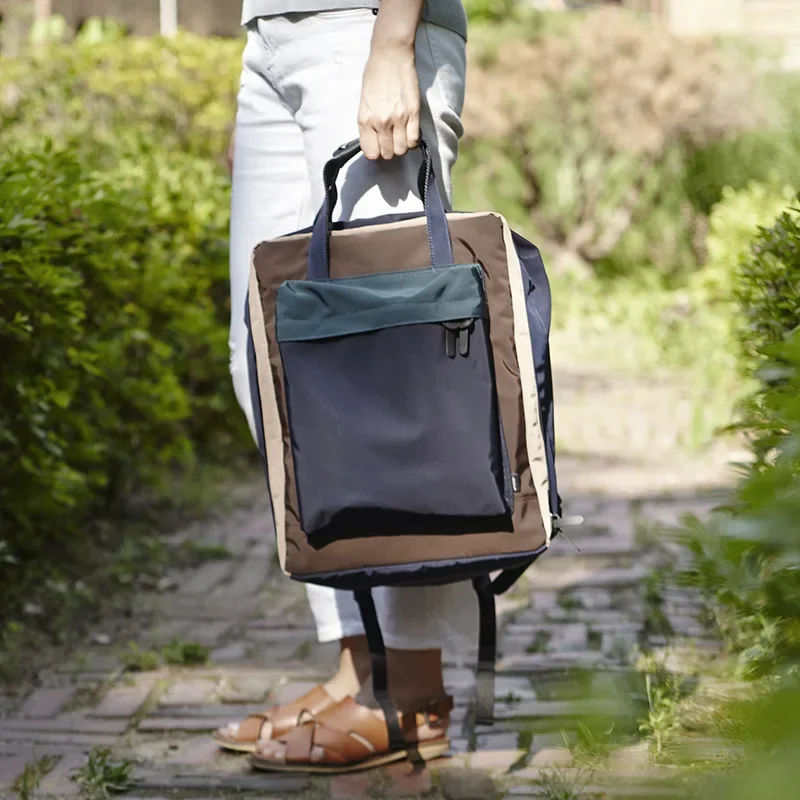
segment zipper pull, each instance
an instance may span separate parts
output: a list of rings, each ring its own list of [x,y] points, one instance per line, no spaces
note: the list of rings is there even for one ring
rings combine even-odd
[[[446,325],[445,326],[445,349],[447,357],[451,359],[454,359],[456,355],[456,331]]]
[[[445,347],[446,355],[451,359],[455,358],[457,353],[463,357],[469,356],[470,340],[470,335],[474,326],[474,321],[470,319],[443,323],[442,324],[445,330]]]
[[[467,357],[469,354],[470,340],[470,335],[472,327],[472,322],[469,321],[459,330],[458,345],[459,354],[463,357]]]

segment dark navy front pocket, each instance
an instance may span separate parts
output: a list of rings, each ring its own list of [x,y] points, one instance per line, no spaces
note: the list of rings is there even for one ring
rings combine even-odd
[[[509,465],[501,429],[481,272],[476,264],[321,282],[288,282],[278,290],[277,331],[284,373],[296,484],[302,527],[310,537],[345,530],[350,534],[426,530],[461,532],[499,529],[512,513],[513,495]]]

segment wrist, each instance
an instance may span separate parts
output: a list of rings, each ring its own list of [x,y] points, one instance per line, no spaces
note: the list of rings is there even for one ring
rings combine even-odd
[[[409,32],[399,31],[395,30],[391,31],[382,31],[376,26],[372,39],[371,46],[371,52],[390,52],[403,55],[410,55],[413,57],[415,50],[415,40],[416,30]]]

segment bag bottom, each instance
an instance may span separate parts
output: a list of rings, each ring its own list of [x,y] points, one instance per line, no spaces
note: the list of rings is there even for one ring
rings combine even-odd
[[[312,574],[308,575],[296,574],[289,575],[293,580],[349,591],[354,591],[383,586],[407,587],[429,585],[443,585],[468,581],[480,576],[499,571],[511,570],[533,562],[548,549],[544,544],[537,549],[500,556],[496,555],[462,560],[456,559],[362,568],[344,572]]]

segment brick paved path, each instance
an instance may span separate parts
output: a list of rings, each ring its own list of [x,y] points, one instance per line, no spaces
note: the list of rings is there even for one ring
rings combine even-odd
[[[664,550],[658,547],[659,526],[670,525],[685,511],[703,513],[715,503],[706,490],[726,480],[724,451],[691,458],[674,448],[674,430],[681,426],[681,396],[667,383],[608,382],[604,376],[564,371],[559,378],[559,434],[563,441],[560,468],[568,514],[584,514],[588,525],[570,537],[581,552],[562,537],[500,606],[502,615],[496,727],[474,730],[469,723],[472,672],[467,665],[448,664],[446,678],[458,704],[452,723],[453,756],[419,772],[402,765],[375,773],[324,780],[251,774],[244,759],[219,752],[207,734],[218,726],[303,692],[334,665],[336,649],[317,645],[301,587],[280,576],[264,523],[264,501],[256,477],[251,501],[226,519],[179,532],[176,537],[227,547],[233,558],[212,562],[163,582],[165,590],[139,598],[140,647],[159,646],[176,639],[198,642],[211,648],[209,666],[126,674],[115,656],[117,643],[89,646],[70,662],[42,675],[41,686],[13,707],[0,720],[0,797],[27,763],[49,753],[60,759],[39,787],[37,797],[80,797],[71,775],[93,746],[110,746],[118,757],[135,760],[134,783],[126,798],[291,798],[444,797],[450,800],[540,797],[645,796],[638,788],[652,769],[640,744],[614,756],[608,772],[588,774],[575,766],[560,732],[602,707],[604,699],[576,700],[567,677],[578,667],[600,677],[624,669],[635,646],[664,644],[662,631],[653,629],[645,579]],[[693,599],[671,591],[665,596],[663,609],[679,636],[704,637]],[[557,793],[555,778],[573,791]]]

